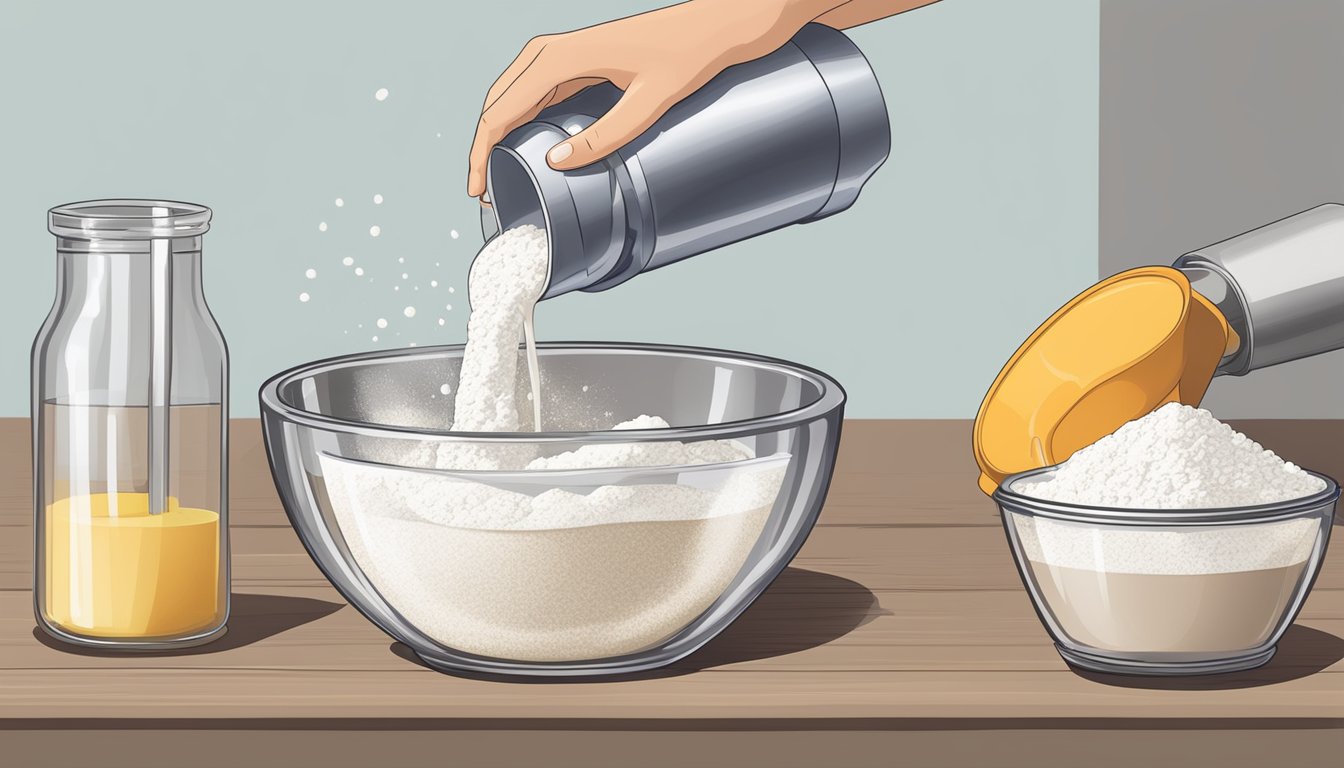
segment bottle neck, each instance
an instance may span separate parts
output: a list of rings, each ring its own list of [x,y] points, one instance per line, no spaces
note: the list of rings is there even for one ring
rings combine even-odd
[[[95,306],[109,309],[122,302],[143,306],[150,305],[155,299],[155,283],[162,281],[175,301],[190,305],[203,300],[201,265],[200,238],[185,238],[180,240],[163,240],[158,247],[166,249],[166,258],[156,259],[149,242],[115,243],[115,247],[105,249],[108,241],[78,241],[82,247],[65,249],[66,241],[58,245],[59,264],[58,269],[59,295],[66,305]],[[189,250],[179,250],[179,243],[196,246]]]
[[[200,249],[175,250],[176,241],[161,240],[156,248],[140,240],[138,250],[128,247],[133,241],[121,241],[102,248],[108,241],[84,241],[80,248],[59,247],[57,299],[38,337],[36,357],[42,371],[41,399],[75,404],[141,406],[223,403],[226,395],[227,355],[223,340],[204,300]]]

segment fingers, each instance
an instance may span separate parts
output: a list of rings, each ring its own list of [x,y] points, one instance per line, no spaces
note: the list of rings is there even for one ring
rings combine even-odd
[[[469,170],[467,182],[467,192],[470,197],[481,197],[486,191],[486,166],[488,161],[489,147],[494,145],[485,143],[488,140],[481,136],[481,128],[478,124],[477,132],[469,153]]]
[[[542,105],[538,105],[555,82],[546,83],[547,64],[541,58],[554,36],[540,36],[529,41],[520,53],[488,91],[469,154],[468,195],[478,197],[485,192],[486,170],[490,150],[510,130],[539,112]]]
[[[598,77],[582,77],[571,80],[556,87],[552,96],[547,100],[546,107],[566,100],[587,88],[608,81]]]
[[[489,154],[492,148],[514,128],[529,120],[542,110],[554,89],[537,92],[538,83],[527,84],[520,78],[496,100],[495,104],[483,113],[478,123],[469,156],[470,168],[468,182],[468,194],[478,196],[485,191],[485,177]]]
[[[494,104],[502,93],[517,79],[519,75],[531,65],[544,49],[551,38],[547,36],[537,36],[528,41],[517,56],[491,86],[486,95],[482,108],[483,112]]]
[[[468,183],[468,194],[478,197],[485,192],[489,153],[494,146],[514,128],[531,119],[548,106],[565,100],[590,86],[604,82],[601,78],[584,77],[572,79],[555,87],[532,106],[504,125],[496,127],[488,123],[484,115],[478,128],[471,152],[471,167]],[[497,110],[486,110],[492,120]]]
[[[557,170],[569,170],[585,166],[602,159],[637,137],[647,129],[684,95],[681,89],[672,90],[651,87],[636,80],[626,91],[622,98],[604,115],[586,129],[552,148],[547,155],[548,165]]]

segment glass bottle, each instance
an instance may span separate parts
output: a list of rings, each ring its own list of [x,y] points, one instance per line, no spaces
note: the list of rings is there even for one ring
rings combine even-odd
[[[224,340],[205,303],[201,275],[201,243],[212,216],[209,208],[187,203],[145,200],[99,200],[60,206],[49,211],[49,229],[57,238],[58,274],[56,301],[34,343],[32,364],[35,524],[35,610],[40,628],[61,640],[88,646],[140,649],[167,648],[205,643],[224,633],[229,601],[227,514],[227,352]]]

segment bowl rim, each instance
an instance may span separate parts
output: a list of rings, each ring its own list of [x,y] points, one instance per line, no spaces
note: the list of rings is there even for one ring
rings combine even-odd
[[[1011,474],[1005,478],[992,495],[1002,510],[1073,522],[1130,525],[1208,525],[1244,522],[1263,522],[1296,517],[1336,502],[1341,492],[1338,483],[1331,477],[1309,469],[1303,471],[1325,482],[1325,488],[1307,496],[1264,504],[1215,508],[1161,509],[1123,508],[1078,504],[1042,499],[1012,490],[1014,483],[1058,470],[1062,463]]]
[[[692,346],[619,342],[552,341],[537,343],[538,351],[625,353],[717,359],[737,364],[747,364],[809,381],[821,391],[815,400],[801,407],[749,419],[703,425],[633,430],[514,432],[467,432],[429,429],[346,420],[303,409],[286,401],[279,392],[295,380],[350,366],[393,358],[413,358],[461,355],[466,344],[441,345],[380,350],[324,358],[295,366],[267,378],[258,391],[263,415],[271,413],[295,423],[314,428],[373,437],[442,442],[539,443],[576,442],[662,442],[685,439],[719,439],[747,436],[777,431],[820,418],[842,407],[848,398],[844,389],[834,378],[814,368],[781,359],[735,351]]]

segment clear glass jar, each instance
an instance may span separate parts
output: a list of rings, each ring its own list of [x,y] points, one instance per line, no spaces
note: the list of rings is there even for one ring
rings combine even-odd
[[[49,229],[57,238],[58,272],[57,299],[34,343],[32,365],[35,525],[35,609],[40,628],[61,640],[89,646],[152,649],[202,644],[224,633],[229,601],[227,514],[227,352],[224,340],[205,303],[201,275],[201,244],[212,214],[208,208],[187,203],[143,200],[99,200],[60,206],[49,211]]]

